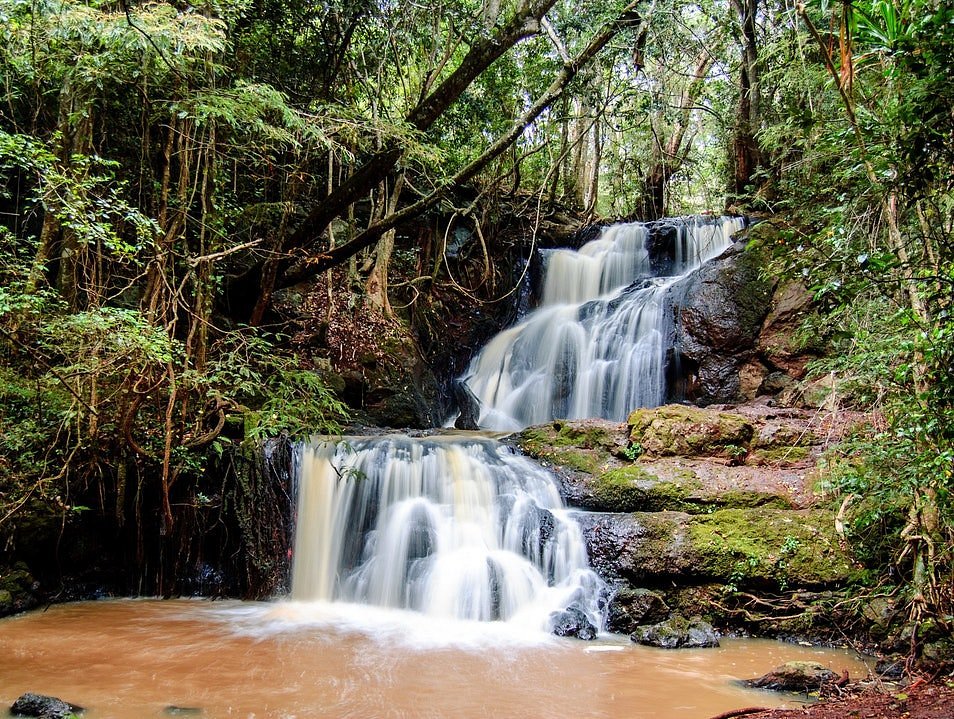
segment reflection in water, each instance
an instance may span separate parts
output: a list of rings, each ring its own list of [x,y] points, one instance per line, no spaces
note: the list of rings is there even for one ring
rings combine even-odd
[[[122,600],[64,605],[0,621],[0,705],[7,706],[26,690],[50,694],[87,707],[89,719],[161,717],[167,705],[199,707],[206,718],[443,717],[548,717],[606,717],[703,719],[739,706],[782,704],[779,695],[739,689],[731,680],[760,675],[785,660],[812,659],[859,676],[865,667],[847,652],[801,647],[763,640],[726,640],[720,649],[664,651],[637,647],[620,638],[597,642],[563,640],[540,634],[516,636],[500,622],[437,621],[414,612],[340,604],[310,603],[257,604],[236,602]]]

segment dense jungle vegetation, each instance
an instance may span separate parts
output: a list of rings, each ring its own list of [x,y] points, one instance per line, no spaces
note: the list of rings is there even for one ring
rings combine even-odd
[[[762,216],[779,229],[767,272],[803,278],[819,308],[803,333],[829,350],[814,371],[833,374],[845,403],[870,412],[875,422],[833,457],[828,489],[875,591],[901,593],[911,617],[951,625],[954,439],[954,105],[954,9],[941,0],[781,0],[657,0],[574,3],[561,0],[328,0],[219,0],[203,4],[86,0],[0,0],[0,538],[5,556],[20,556],[38,517],[66,525],[91,513],[111,518],[139,548],[172,542],[180,522],[199,532],[221,508],[213,467],[232,442],[336,429],[349,412],[312,358],[295,354],[269,313],[275,292],[304,281],[318,282],[396,324],[404,320],[389,282],[399,261],[414,302],[458,281],[408,226],[430,226],[443,245],[458,225],[482,237],[508,214],[539,224],[553,217],[642,219],[725,208]],[[492,285],[495,258],[485,250],[483,284]]]

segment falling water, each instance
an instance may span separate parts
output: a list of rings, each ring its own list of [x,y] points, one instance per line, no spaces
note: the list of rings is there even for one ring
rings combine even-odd
[[[301,449],[298,512],[293,564],[292,600],[335,600],[415,610],[436,618],[506,621],[541,629],[548,629],[552,613],[574,606],[598,626],[601,582],[587,566],[586,551],[579,527],[563,507],[555,481],[547,471],[494,440],[482,438],[385,436],[310,443]]]
[[[674,318],[667,294],[671,285],[731,245],[731,235],[743,227],[742,219],[725,217],[720,219],[694,218],[677,222],[671,246],[652,258],[647,248],[649,229],[643,222],[614,225],[577,251],[560,249],[545,252],[545,275],[541,304],[519,324],[495,336],[474,359],[464,379],[481,404],[480,427],[509,431],[552,419],[598,417],[621,420],[635,407],[661,405],[666,397],[665,371]],[[667,276],[654,276],[654,266]]]

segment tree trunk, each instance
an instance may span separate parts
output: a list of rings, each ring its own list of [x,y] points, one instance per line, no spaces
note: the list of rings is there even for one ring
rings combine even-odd
[[[376,307],[385,317],[392,317],[394,313],[389,303],[388,290],[388,276],[389,262],[394,248],[395,230],[392,228],[383,234],[377,245],[375,252],[375,262],[367,281],[366,286],[367,297],[372,306]],[[404,185],[404,174],[402,173],[398,178],[386,206],[385,216],[394,214]]]
[[[761,151],[756,137],[760,124],[761,111],[760,78],[758,60],[758,44],[756,18],[758,7],[758,0],[731,0],[732,7],[739,20],[740,32],[739,40],[741,52],[739,105],[736,131],[733,143],[733,188],[736,195],[745,196],[753,185],[753,178],[761,163]]]

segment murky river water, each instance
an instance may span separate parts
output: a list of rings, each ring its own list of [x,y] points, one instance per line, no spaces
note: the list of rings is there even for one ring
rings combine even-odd
[[[8,706],[21,692],[32,691],[54,695],[88,708],[86,717],[119,719],[169,716],[171,706],[201,708],[203,717],[287,718],[326,717],[548,717],[706,718],[730,709],[748,705],[778,706],[782,697],[735,687],[732,680],[760,675],[785,660],[811,658],[856,675],[865,671],[863,663],[845,651],[816,649],[760,640],[726,640],[720,649],[666,651],[634,646],[617,637],[589,643],[534,635],[518,636],[500,623],[435,622],[415,614],[345,605],[190,601],[121,600],[62,605],[0,621],[0,706]]]

